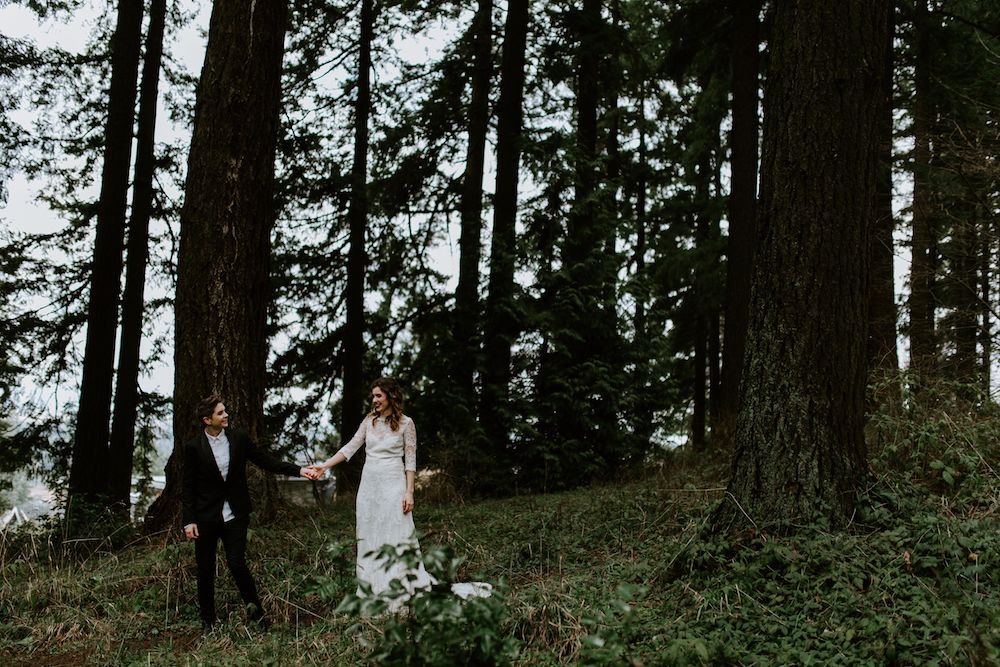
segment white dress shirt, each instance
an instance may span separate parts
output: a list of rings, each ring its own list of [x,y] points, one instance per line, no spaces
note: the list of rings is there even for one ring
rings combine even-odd
[[[219,470],[223,479],[226,480],[228,476],[230,461],[230,443],[223,429],[218,436],[213,436],[206,431],[205,433],[212,451]],[[227,499],[223,506],[223,521],[227,522],[235,518],[235,516]]]

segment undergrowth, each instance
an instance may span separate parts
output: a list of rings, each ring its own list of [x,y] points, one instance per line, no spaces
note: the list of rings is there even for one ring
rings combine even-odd
[[[276,524],[253,527],[248,550],[273,627],[265,633],[247,624],[232,582],[221,563],[218,597],[224,623],[205,637],[198,633],[192,546],[177,540],[137,541],[124,548],[92,549],[86,557],[67,552],[53,535],[23,534],[0,537],[0,661],[4,664],[319,664],[710,665],[988,665],[1000,663],[998,476],[994,461],[1000,461],[1000,416],[994,408],[963,403],[948,387],[924,390],[918,402],[907,395],[901,407],[873,414],[869,430],[871,472],[848,530],[832,530],[819,521],[789,535],[749,534],[739,539],[710,535],[707,520],[724,490],[724,472],[677,452],[640,479],[557,494],[471,502],[417,502],[416,519],[426,560],[440,564],[446,580],[486,580],[497,586],[496,597],[464,606],[442,590],[401,615],[365,616],[342,604],[354,591],[353,508],[347,505],[286,516]]]

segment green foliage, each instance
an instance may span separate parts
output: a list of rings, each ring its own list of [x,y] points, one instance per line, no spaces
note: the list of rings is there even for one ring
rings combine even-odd
[[[909,396],[905,416],[893,416],[887,407],[875,413],[870,422],[873,442],[879,434],[883,443],[873,456],[873,481],[859,499],[855,521],[846,531],[832,532],[822,524],[803,526],[793,535],[750,534],[739,540],[705,534],[682,551],[667,575],[683,581],[683,590],[697,610],[697,617],[681,617],[677,630],[683,641],[673,643],[667,654],[678,664],[711,664],[723,662],[794,664],[993,664],[998,658],[996,575],[990,565],[1000,554],[996,519],[996,474],[990,463],[999,453],[1000,422],[994,406],[975,411],[961,401],[962,387],[943,385],[924,387],[920,402]]]
[[[308,591],[315,594],[324,602],[328,604],[333,604],[344,598],[347,591],[352,589],[354,585],[354,545],[339,541],[332,541],[325,546],[326,559],[333,568],[334,574],[316,576]]]
[[[628,659],[630,649],[639,639],[634,621],[633,600],[645,594],[645,587],[631,584],[624,584],[619,587],[603,606],[583,616],[582,621],[590,633],[582,638],[582,646],[581,657],[584,664],[596,665],[621,664]]]
[[[189,543],[136,543],[122,550],[94,549],[83,562],[69,557],[52,534],[0,537],[0,656],[46,662],[65,654],[118,656],[117,662],[164,664],[196,660],[212,663],[363,664],[465,664],[480,656],[485,664],[542,665],[576,664],[691,665],[742,664],[856,665],[995,664],[1000,658],[1000,583],[995,565],[1000,555],[999,503],[993,462],[1000,457],[1000,414],[992,407],[973,409],[959,401],[960,390],[943,384],[918,403],[910,395],[899,414],[880,409],[871,418],[872,475],[849,528],[836,532],[821,524],[802,526],[793,534],[748,533],[734,538],[710,535],[705,528],[724,486],[716,466],[676,453],[641,480],[554,494],[474,502],[420,503],[423,563],[443,584],[406,602],[404,614],[380,614],[387,602],[355,598],[353,513],[338,506],[311,519],[291,515],[279,525],[255,527],[248,550],[273,627],[266,636],[246,626],[238,596],[224,571],[218,582],[222,628],[201,639],[197,632],[192,548]],[[497,584],[493,597],[459,602],[446,583],[478,579]],[[417,553],[405,549],[392,557],[414,565]],[[951,485],[941,473],[953,469]]]
[[[495,587],[489,597],[471,597],[465,600],[452,590],[451,585],[455,580],[463,559],[455,557],[450,549],[440,546],[432,547],[422,554],[415,541],[400,548],[388,545],[379,552],[385,569],[401,566],[411,573],[422,563],[437,583],[411,596],[401,580],[392,580],[389,590],[375,597],[366,585],[360,593],[347,595],[338,606],[336,611],[364,617],[379,616],[395,604],[403,604],[400,612],[389,616],[382,629],[381,636],[372,645],[368,660],[374,664],[396,664],[438,666],[445,667],[458,664],[493,665],[510,665],[518,654],[518,643],[504,632],[508,614],[502,587]],[[412,582],[417,576],[409,573],[407,577]]]

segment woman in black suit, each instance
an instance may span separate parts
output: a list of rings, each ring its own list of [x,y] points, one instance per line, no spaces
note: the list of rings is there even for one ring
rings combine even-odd
[[[218,540],[222,541],[228,567],[244,602],[248,607],[249,618],[263,627],[267,624],[253,577],[246,563],[245,554],[251,504],[246,475],[246,461],[250,461],[259,467],[278,474],[315,478],[316,474],[310,469],[279,461],[260,448],[244,432],[228,430],[228,414],[221,396],[211,395],[199,403],[198,417],[205,430],[184,445],[184,477],[182,498],[184,531],[187,538],[195,540],[199,608],[204,631],[210,631],[215,622],[215,565]]]

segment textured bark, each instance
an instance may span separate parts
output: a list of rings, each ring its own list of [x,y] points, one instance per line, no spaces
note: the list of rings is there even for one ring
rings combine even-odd
[[[759,28],[760,0],[736,0],[732,3],[733,19],[732,105],[731,156],[731,184],[727,249],[727,272],[725,293],[722,362],[718,416],[713,422],[713,441],[716,447],[732,447],[739,401],[739,388],[745,349],[754,243],[756,238],[757,178],[759,128],[758,111],[759,69]]]
[[[363,376],[364,295],[367,258],[365,235],[368,212],[367,174],[368,126],[371,107],[371,50],[374,27],[374,13],[373,0],[361,0],[361,14],[360,45],[357,76],[357,94],[354,113],[354,150],[351,175],[351,194],[348,213],[350,244],[348,254],[346,298],[346,321],[344,335],[344,384],[341,420],[341,441],[345,443],[353,436],[367,409],[368,387]],[[363,450],[349,462],[337,468],[338,485],[342,490],[353,491],[358,487],[365,458]]]
[[[473,27],[473,51],[472,92],[469,110],[468,143],[460,206],[461,225],[459,274],[455,297],[454,349],[452,377],[458,393],[458,404],[463,408],[469,423],[474,412],[474,374],[478,348],[479,296],[483,195],[482,186],[487,134],[490,115],[489,95],[492,76],[492,0],[480,0]]]
[[[488,290],[484,315],[484,358],[482,372],[481,420],[495,453],[499,455],[508,449],[510,429],[507,407],[511,374],[511,347],[518,334],[519,319],[515,311],[515,287],[516,225],[521,134],[522,128],[525,55],[529,10],[529,0],[509,0],[501,59],[500,96],[497,109],[497,169]]]
[[[158,90],[166,12],[166,0],[152,0],[143,65],[138,118],[137,149],[133,187],[133,201],[128,233],[126,276],[122,302],[122,329],[110,440],[110,453],[108,470],[110,499],[113,506],[121,509],[127,517],[129,507],[138,399],[138,382],[143,319],[145,278],[148,254],[148,231],[153,201],[153,178],[155,162],[155,130]]]
[[[267,341],[265,329],[269,299],[269,268],[274,209],[274,165],[280,106],[280,82],[287,9],[284,0],[262,3],[251,0],[216,0],[213,6],[205,60],[198,87],[179,244],[175,306],[174,451],[167,466],[167,486],[148,512],[147,530],[167,529],[179,517],[181,446],[201,428],[194,414],[199,400],[215,390],[223,394],[233,425],[261,442]],[[250,481],[257,511],[267,513],[270,507],[269,478],[258,472]]]
[[[87,315],[87,329],[79,403],[69,480],[69,509],[99,502],[108,491],[106,474],[112,397],[112,387],[128,185],[140,49],[143,3],[138,0],[121,0],[118,7],[117,23],[111,46],[111,80],[109,88],[102,176]]]
[[[901,388],[895,378],[898,370],[897,335],[897,320],[893,264],[894,256],[893,232],[895,225],[892,210],[892,123],[893,68],[892,45],[894,34],[892,12],[890,12],[890,26],[886,32],[886,49],[885,70],[879,115],[880,123],[879,168],[876,193],[876,213],[871,240],[871,289],[869,311],[868,361],[870,381],[874,383],[873,402],[893,407],[899,405],[901,400]]]
[[[775,4],[765,98],[760,223],[751,291],[748,333],[732,473],[726,497],[715,515],[716,528],[787,528],[825,516],[836,526],[848,522],[868,463],[863,431],[865,390],[870,241],[878,169],[879,129],[890,0],[848,0],[836,4],[798,0]]]
[[[914,67],[914,111],[913,128],[914,136],[913,167],[914,171],[910,287],[910,316],[909,333],[911,369],[921,374],[933,371],[937,362],[933,289],[935,269],[934,227],[931,213],[929,176],[931,155],[930,148],[930,106],[929,99],[931,55],[929,33],[929,16],[927,10],[927,0],[915,0],[916,57]]]

